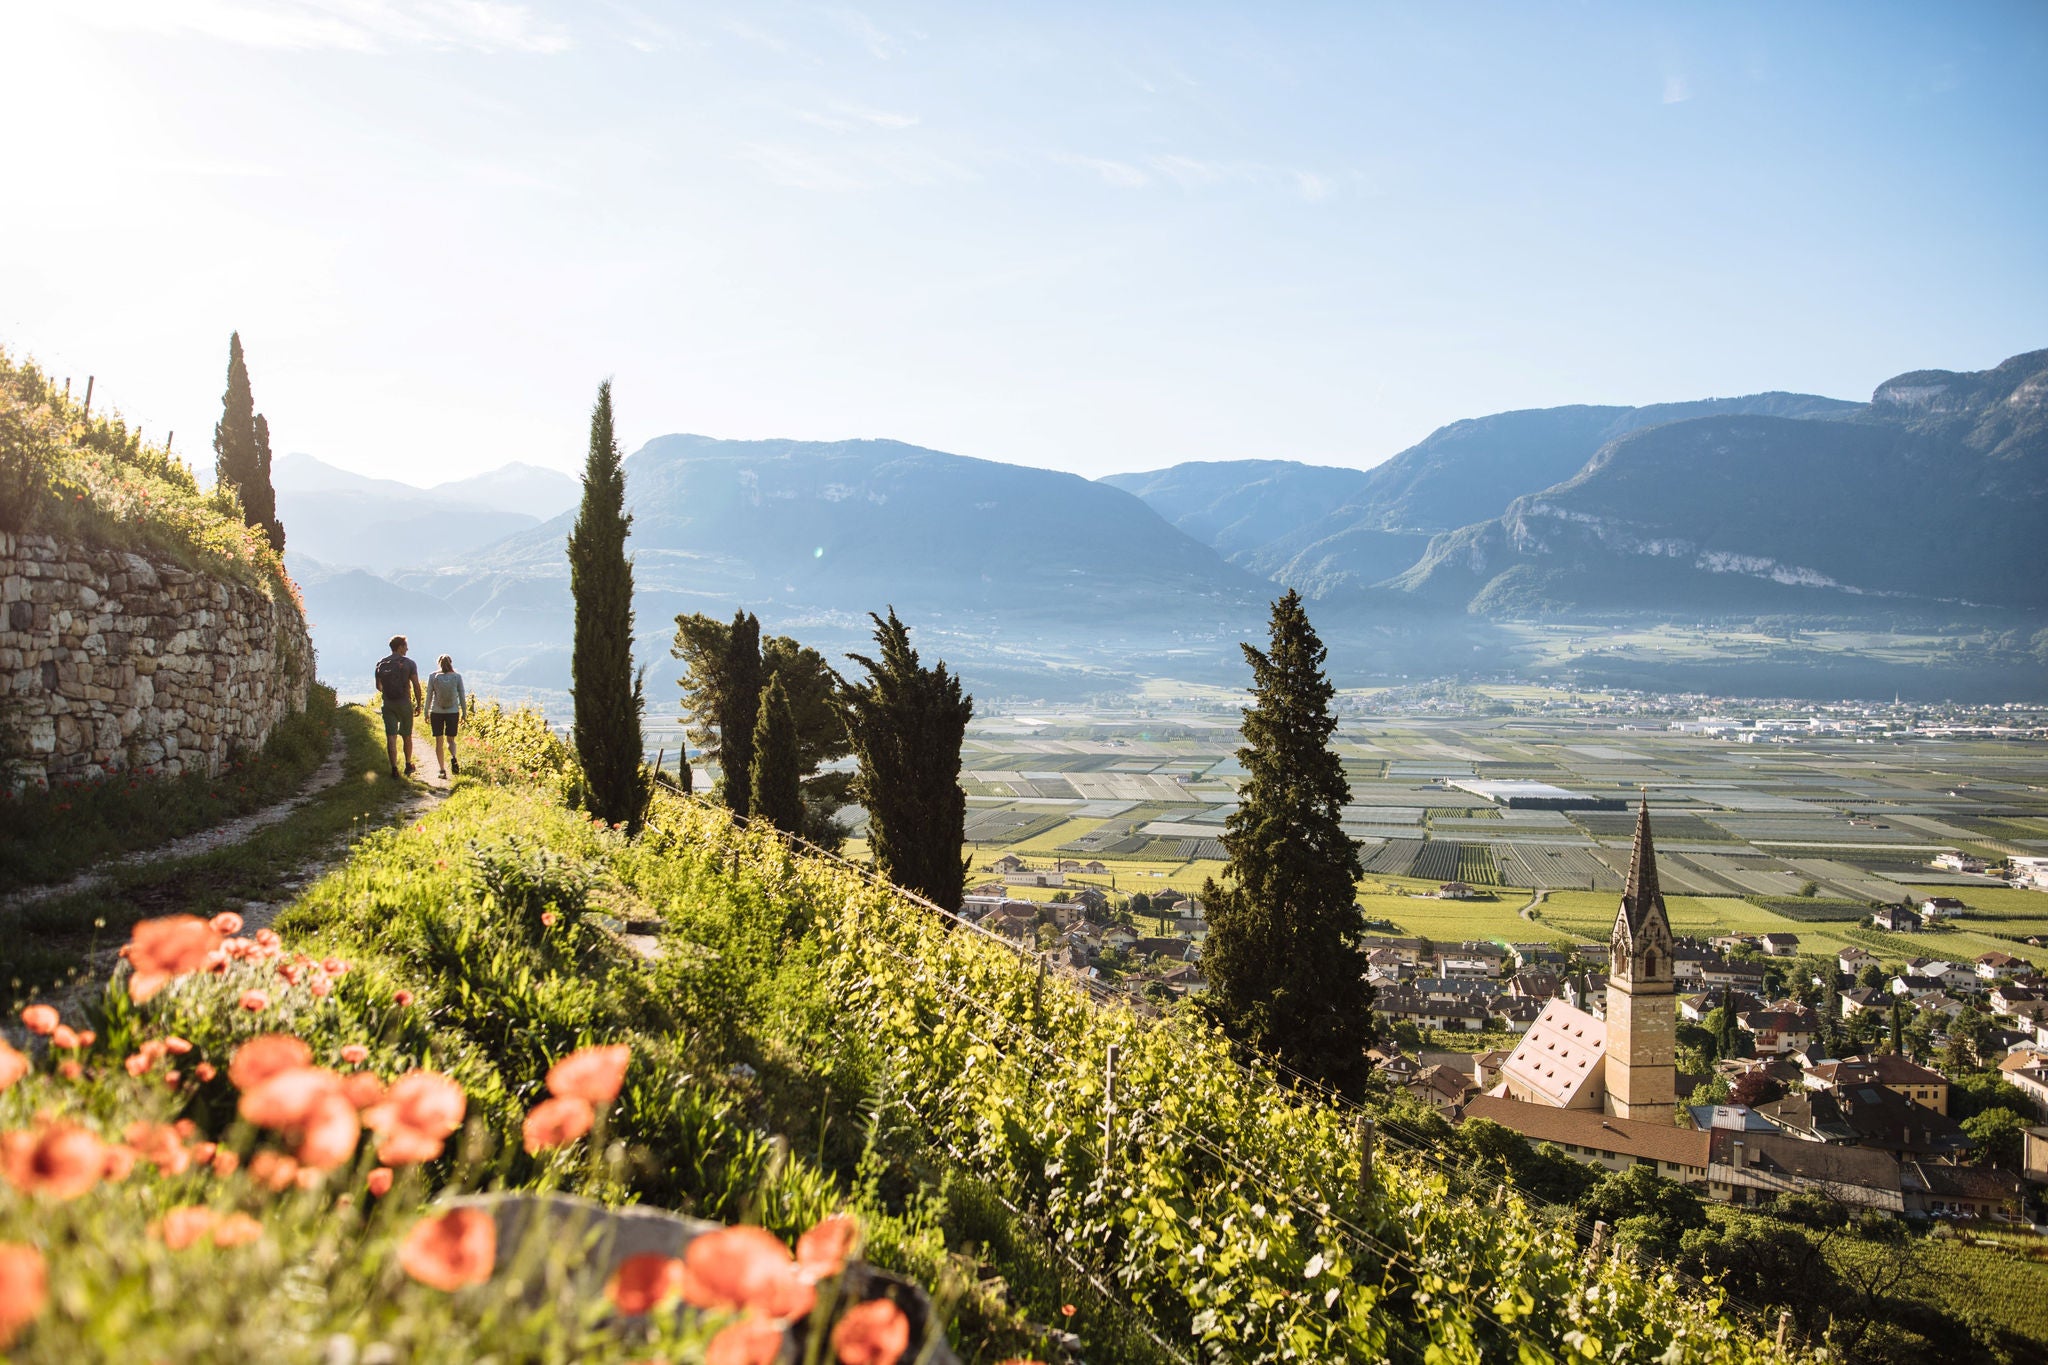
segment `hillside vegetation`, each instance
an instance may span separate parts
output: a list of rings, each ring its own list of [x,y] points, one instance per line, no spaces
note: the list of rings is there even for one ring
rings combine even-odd
[[[297,603],[297,591],[264,533],[247,525],[231,494],[201,491],[190,467],[159,446],[146,443],[117,413],[87,414],[80,395],[70,396],[31,361],[15,358],[0,348],[0,531],[37,533],[113,549],[158,554],[184,566],[258,586],[276,599]]]

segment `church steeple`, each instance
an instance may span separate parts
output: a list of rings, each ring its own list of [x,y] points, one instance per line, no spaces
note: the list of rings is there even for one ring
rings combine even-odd
[[[1608,1000],[1607,1112],[1624,1117],[1669,1121],[1675,1100],[1675,944],[1658,877],[1645,788],[1641,802],[1631,860],[1612,935]]]
[[[1657,870],[1647,802],[1647,788],[1643,789],[1629,870],[1623,894],[1623,910],[1632,931],[1639,931],[1653,905],[1669,919],[1663,905]]]

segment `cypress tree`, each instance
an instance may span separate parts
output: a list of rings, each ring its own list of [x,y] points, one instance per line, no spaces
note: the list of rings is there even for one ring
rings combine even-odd
[[[632,566],[624,550],[632,518],[624,509],[625,483],[620,452],[614,436],[610,381],[601,384],[592,416],[581,507],[567,546],[575,614],[572,674],[575,745],[585,780],[585,803],[595,816],[637,830],[648,798],[641,726],[644,703],[641,678],[634,673],[632,658]]]
[[[718,675],[719,762],[723,780],[723,801],[734,814],[744,817],[754,812],[751,780],[754,752],[754,731],[761,707],[763,683],[758,619],[746,611],[738,611],[728,629],[725,652]]]
[[[943,663],[924,669],[892,607],[886,620],[871,613],[881,657],[848,656],[870,675],[864,682],[846,684],[840,700],[847,732],[859,764],[851,793],[869,814],[869,839],[879,870],[890,881],[951,911],[960,908],[968,862],[963,856],[965,796],[958,783],[964,730],[972,714],[972,701]]]
[[[254,471],[252,480],[245,492],[244,505],[249,524],[264,529],[274,550],[281,554],[285,546],[285,532],[276,514],[276,499],[272,474],[272,453],[267,418],[259,412],[253,419],[254,455]]]
[[[256,497],[254,486],[258,468],[253,401],[242,344],[237,333],[231,333],[230,354],[223,415],[215,430],[216,487],[233,490],[240,500],[247,520]]]
[[[1228,858],[1222,887],[1212,878],[1202,890],[1212,926],[1203,956],[1210,1010],[1233,1038],[1318,1080],[1352,1091],[1365,1079],[1372,1029],[1361,916],[1354,897],[1362,871],[1356,844],[1341,828],[1341,810],[1350,792],[1340,761],[1327,744],[1337,724],[1329,709],[1335,691],[1321,669],[1327,654],[1293,590],[1273,604],[1269,651],[1242,645],[1253,672],[1253,705],[1245,710],[1238,758],[1249,774],[1222,838]]]
[[[800,757],[793,714],[780,676],[771,676],[761,696],[758,717],[751,737],[753,751],[750,774],[752,817],[766,821],[784,833],[801,834],[805,813],[801,784]]]

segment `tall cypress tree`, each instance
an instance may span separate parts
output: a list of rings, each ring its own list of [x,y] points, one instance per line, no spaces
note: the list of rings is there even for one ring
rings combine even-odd
[[[242,345],[237,332],[231,334],[230,353],[223,416],[215,428],[216,486],[234,491],[241,500],[246,520],[252,516],[250,509],[256,500],[255,485],[258,467],[253,401]]]
[[[1233,1037],[1315,1079],[1355,1090],[1367,1073],[1366,1049],[1371,1039],[1371,999],[1355,891],[1362,872],[1357,845],[1341,828],[1341,810],[1350,793],[1340,761],[1328,746],[1336,724],[1329,707],[1335,691],[1322,670],[1327,651],[1313,630],[1297,593],[1289,590],[1272,608],[1270,648],[1242,647],[1253,671],[1253,705],[1245,710],[1238,758],[1249,774],[1222,838],[1228,857],[1223,886],[1210,879],[1201,893],[1209,908],[1210,932],[1203,955],[1210,1010]]]
[[[754,731],[760,711],[763,684],[759,621],[754,615],[738,610],[727,632],[725,650],[718,677],[719,761],[723,783],[723,799],[728,808],[744,818],[755,810],[751,782],[754,752]]]
[[[886,620],[871,613],[880,659],[850,654],[870,675],[864,682],[847,684],[840,699],[848,734],[860,765],[851,792],[869,814],[869,839],[880,871],[892,883],[921,895],[950,911],[960,908],[968,860],[963,857],[965,798],[958,781],[965,727],[972,714],[972,700],[942,662],[930,670],[922,667],[904,626],[891,608]]]
[[[624,509],[625,482],[620,452],[614,434],[610,381],[601,384],[592,416],[581,507],[567,545],[575,613],[572,670],[575,745],[585,780],[585,803],[594,815],[637,830],[650,792],[643,765],[642,717],[644,701],[641,678],[635,674],[632,658],[632,567],[624,549],[632,518]]]
[[[752,816],[768,822],[784,833],[801,834],[805,812],[801,786],[800,759],[795,720],[780,676],[771,676],[761,695],[758,718],[751,737],[753,751],[750,773]]]
[[[267,418],[259,412],[253,419],[254,456],[252,481],[245,491],[244,505],[249,524],[264,529],[274,550],[282,554],[285,546],[285,533],[276,513],[276,498],[272,473],[272,453]]]

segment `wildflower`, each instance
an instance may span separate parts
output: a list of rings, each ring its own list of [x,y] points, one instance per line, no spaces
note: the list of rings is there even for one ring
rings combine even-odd
[[[253,939],[260,949],[276,950],[281,948],[282,942],[281,937],[273,929],[263,928],[256,931]]]
[[[86,1193],[99,1182],[106,1165],[104,1145],[94,1133],[75,1125],[51,1124],[36,1131],[0,1134],[0,1163],[9,1182],[25,1193],[45,1194],[64,1201]]]
[[[67,1059],[59,1064],[58,1069],[59,1076],[67,1080],[77,1080],[83,1075],[83,1068],[81,1064],[74,1059]]]
[[[855,1305],[843,1314],[833,1329],[832,1342],[837,1359],[843,1365],[895,1365],[909,1346],[909,1322],[902,1309],[889,1299],[874,1299]]]
[[[295,1158],[267,1149],[252,1156],[249,1167],[249,1178],[275,1192],[281,1192],[296,1184],[299,1174],[299,1165]]]
[[[530,1154],[564,1145],[580,1138],[589,1132],[594,1120],[594,1111],[588,1101],[576,1096],[558,1096],[541,1102],[526,1116],[522,1127],[524,1148]]]
[[[364,1044],[346,1044],[340,1051],[340,1058],[347,1065],[360,1066],[367,1062],[369,1055],[369,1049]]]
[[[630,1058],[629,1046],[623,1045],[584,1047],[553,1064],[545,1080],[550,1092],[559,1097],[583,1099],[596,1108],[609,1107],[617,1098]]]
[[[21,1021],[28,1031],[39,1036],[50,1036],[60,1024],[60,1016],[55,1008],[46,1004],[33,1004],[24,1008],[20,1014]]]
[[[56,1049],[75,1050],[82,1046],[82,1040],[79,1034],[66,1025],[58,1024],[51,1034],[51,1046]]]
[[[32,1068],[28,1057],[0,1038],[0,1092],[7,1090],[27,1075]]]
[[[795,1251],[800,1274],[812,1282],[838,1274],[843,1269],[858,1236],[858,1223],[851,1215],[841,1214],[823,1219],[800,1237]]]
[[[297,1157],[303,1166],[316,1170],[328,1170],[345,1164],[353,1155],[362,1129],[355,1106],[338,1090],[318,1098],[301,1129]]]
[[[125,1141],[141,1158],[154,1164],[166,1177],[184,1174],[195,1157],[184,1145],[176,1129],[163,1125],[139,1121],[128,1125],[123,1135]]]
[[[47,1269],[40,1251],[31,1246],[0,1242],[0,1351],[10,1348],[20,1332],[40,1315],[47,1302]]]
[[[266,993],[256,990],[244,991],[240,998],[239,1004],[242,1009],[254,1013],[259,1013],[267,1009],[270,1004],[270,999]]]
[[[125,949],[131,970],[128,985],[129,995],[136,1003],[146,1002],[174,978],[203,968],[209,955],[220,946],[222,936],[211,925],[195,916],[181,914],[140,921],[131,929],[131,940]]]
[[[182,1083],[183,1073],[175,1068],[166,1071],[163,1079],[166,1086],[175,1089]]]
[[[400,1008],[406,1008],[412,1005],[415,997],[411,990],[402,989],[394,993],[393,1000],[394,1004]]]
[[[626,1257],[620,1262],[607,1286],[607,1295],[621,1312],[630,1316],[643,1315],[662,1302],[683,1294],[686,1276],[683,1262],[679,1259],[651,1253]]]
[[[752,1308],[772,1318],[789,1319],[808,1313],[815,1299],[815,1290],[799,1278],[794,1257],[780,1241],[762,1228],[739,1224],[701,1235],[689,1242],[684,1257],[686,1272],[685,1299],[695,1306],[706,1308]]]
[[[446,1138],[459,1127],[466,1111],[466,1098],[460,1087],[447,1076],[429,1070],[413,1070],[393,1083],[384,1098],[364,1112],[363,1119],[379,1136],[378,1159],[386,1165],[405,1165],[431,1160],[440,1155]]]
[[[399,1251],[400,1264],[409,1276],[420,1283],[449,1292],[488,1281],[495,1263],[497,1232],[490,1214],[474,1208],[460,1208],[418,1221],[407,1235]]]
[[[555,911],[544,911],[540,917],[541,924],[545,927],[552,927],[556,925],[559,917]]]
[[[124,1067],[131,1076],[139,1078],[149,1070],[154,1060],[144,1052],[129,1055],[124,1061]]]
[[[346,974],[350,969],[349,964],[337,957],[330,956],[322,960],[322,970],[332,977],[340,977]]]
[[[331,991],[332,987],[330,982],[325,977],[313,979],[309,984],[309,992],[317,998],[325,998]]]
[[[168,1054],[182,1056],[188,1054],[192,1051],[192,1044],[181,1037],[172,1034],[161,1041],[164,1049]]]
[[[1063,1316],[1070,1318],[1074,1316],[1076,1312],[1075,1305],[1068,1303],[1062,1305],[1060,1310]]]
[[[215,1210],[202,1206],[185,1206],[170,1210],[162,1218],[150,1224],[150,1235],[162,1241],[169,1250],[178,1251],[193,1245],[213,1229],[220,1216]]]
[[[125,1180],[132,1172],[137,1160],[137,1154],[133,1148],[123,1144],[107,1144],[104,1149],[102,1177],[109,1182],[118,1183]]]
[[[371,1195],[381,1198],[390,1191],[394,1178],[394,1173],[390,1167],[380,1166],[369,1172],[366,1181],[366,1187]]]
[[[77,1047],[90,1048],[97,1042],[96,1031],[89,1029],[77,1030],[75,1035]]]
[[[784,1336],[784,1330],[776,1324],[749,1315],[725,1326],[708,1342],[704,1357],[705,1365],[772,1365],[780,1359]]]
[[[210,1162],[211,1169],[215,1175],[224,1178],[234,1173],[241,1165],[239,1154],[232,1149],[221,1147],[216,1150]]]
[[[218,1074],[217,1068],[211,1063],[202,1061],[194,1068],[197,1078],[203,1083],[210,1083]]]
[[[224,911],[213,916],[209,923],[216,933],[224,937],[239,935],[244,926],[243,916],[231,911]]]
[[[212,1232],[212,1241],[217,1248],[230,1248],[247,1244],[260,1239],[263,1233],[263,1226],[257,1219],[247,1213],[235,1212],[222,1217],[214,1226]]]
[[[387,1091],[382,1081],[372,1073],[356,1072],[343,1077],[343,1092],[359,1111],[366,1110],[379,1103],[385,1098]]]

